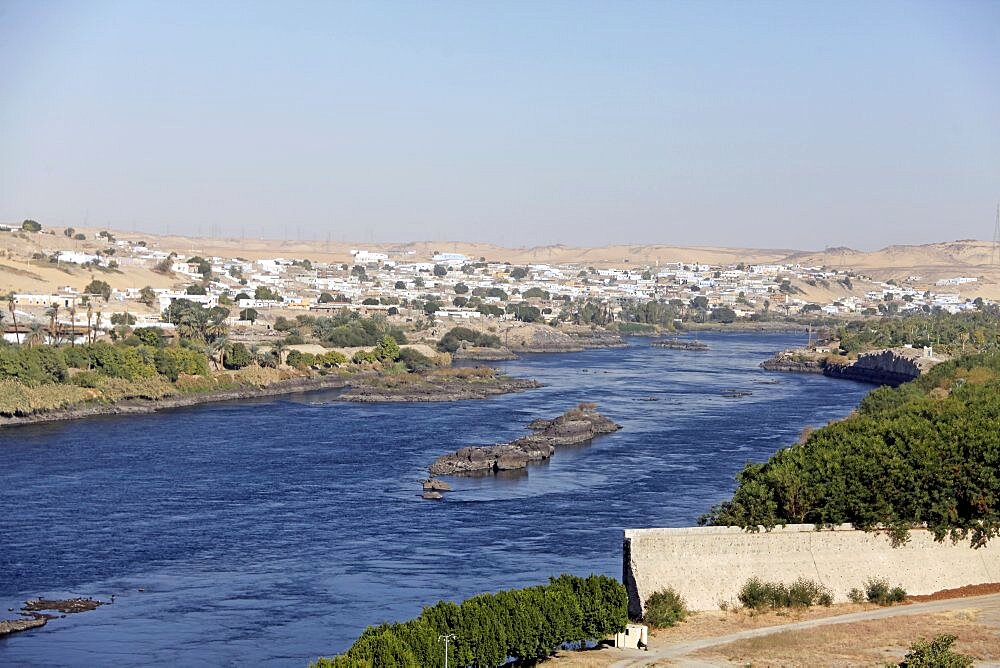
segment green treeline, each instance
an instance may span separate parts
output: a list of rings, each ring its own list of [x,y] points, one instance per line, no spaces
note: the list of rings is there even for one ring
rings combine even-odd
[[[981,546],[1000,532],[1000,352],[994,350],[940,364],[918,379],[895,388],[881,387],[866,396],[855,415],[812,432],[804,442],[777,452],[767,463],[750,463],[737,475],[737,488],[731,500],[719,504],[699,520],[701,524],[741,526],[753,530],[789,523],[851,524],[862,530],[887,529],[895,541],[905,541],[907,529],[925,524],[938,540],[971,538],[972,546]]]
[[[861,352],[872,349],[896,347],[909,344],[919,347],[932,346],[944,352],[955,354],[1000,348],[1000,314],[996,305],[984,305],[983,310],[953,314],[941,311],[930,314],[917,314],[883,318],[876,321],[865,320],[853,321],[839,327],[836,334],[842,350],[848,353]]]
[[[424,609],[420,616],[407,622],[369,627],[346,653],[332,658],[320,658],[313,666],[320,668],[436,668],[444,666],[444,644],[438,640],[439,636],[454,634],[449,653],[450,666],[501,666],[513,658],[527,663],[545,659],[563,644],[603,638],[623,630],[627,622],[627,592],[620,583],[606,576],[581,577],[563,575],[550,579],[550,584],[475,596],[459,604],[443,601]]]

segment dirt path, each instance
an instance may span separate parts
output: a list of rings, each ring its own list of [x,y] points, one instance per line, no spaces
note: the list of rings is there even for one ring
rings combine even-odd
[[[673,643],[659,647],[653,647],[648,651],[622,651],[623,659],[613,664],[613,668],[635,668],[653,665],[660,661],[669,661],[670,665],[695,666],[711,666],[719,664],[701,659],[696,659],[687,655],[706,649],[721,646],[737,641],[790,631],[806,630],[822,626],[860,622],[899,616],[933,614],[965,609],[973,607],[985,611],[990,617],[1000,620],[1000,593],[983,596],[949,599],[891,607],[742,631],[725,635]]]

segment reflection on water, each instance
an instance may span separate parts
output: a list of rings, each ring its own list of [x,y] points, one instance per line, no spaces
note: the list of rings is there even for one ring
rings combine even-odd
[[[732,490],[734,475],[746,461],[763,459],[794,440],[806,424],[818,425],[847,414],[870,387],[811,375],[774,375],[759,370],[756,365],[776,350],[803,342],[798,335],[705,335],[710,353],[655,349],[639,338],[630,349],[559,355],[534,355],[500,365],[546,384],[540,389],[477,403],[372,405],[336,403],[332,392],[213,405],[126,418],[111,417],[1,431],[0,502],[6,513],[0,523],[0,604],[5,610],[34,595],[118,596],[116,604],[54,621],[41,630],[0,640],[0,665],[209,665],[255,663],[302,666],[311,657],[344,649],[367,624],[409,617],[439,598],[460,599],[479,592],[538,583],[559,572],[621,574],[621,530],[628,526],[685,526]],[[419,482],[433,458],[466,445],[506,442],[526,433],[531,419],[555,416],[580,401],[594,401],[624,429],[585,446],[560,449],[549,462],[502,476],[450,478],[453,489],[441,503],[419,500]],[[721,396],[729,388],[753,394],[736,399]]]

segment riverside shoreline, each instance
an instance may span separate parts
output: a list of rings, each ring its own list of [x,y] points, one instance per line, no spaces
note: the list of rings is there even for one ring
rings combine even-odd
[[[144,399],[131,399],[112,404],[86,404],[25,416],[0,417],[0,428],[66,421],[109,415],[137,415],[210,403],[244,400],[318,391],[345,390],[336,400],[363,403],[439,402],[481,399],[542,387],[540,383],[531,379],[514,378],[501,374],[483,379],[449,378],[442,382],[429,377],[421,377],[416,381],[393,387],[379,384],[379,376],[371,372],[361,372],[349,378],[339,376],[303,377],[279,381],[264,387],[247,387],[152,400]]]
[[[131,399],[111,404],[87,404],[25,416],[12,416],[0,417],[0,427],[11,427],[43,423],[73,420],[104,415],[136,415],[209,403],[248,399],[322,390],[340,389],[349,385],[344,378],[327,376],[312,378],[296,378],[277,382],[269,386],[257,388],[242,388],[152,400],[142,399]]]

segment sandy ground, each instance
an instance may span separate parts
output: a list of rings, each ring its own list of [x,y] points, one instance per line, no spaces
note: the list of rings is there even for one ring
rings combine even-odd
[[[749,614],[744,611],[698,613],[674,628],[657,631],[652,635],[648,652],[624,651],[608,648],[579,652],[561,652],[548,664],[562,668],[593,668],[635,666],[747,666],[841,666],[874,665],[900,661],[912,642],[945,633],[956,635],[955,651],[975,656],[980,665],[1000,665],[1000,592],[1000,586],[994,585],[919,598],[919,602],[887,608],[848,604],[796,612]]]

